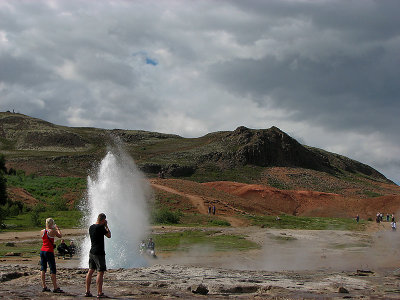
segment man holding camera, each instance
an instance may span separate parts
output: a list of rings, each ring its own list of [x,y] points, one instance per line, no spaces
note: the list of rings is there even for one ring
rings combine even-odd
[[[85,297],[91,297],[90,288],[93,273],[96,269],[98,272],[96,280],[97,290],[97,298],[101,298],[106,297],[102,291],[103,281],[104,272],[106,271],[105,252],[104,247],[104,236],[111,239],[111,233],[108,227],[105,213],[100,213],[95,224],[91,225],[89,229],[89,233],[91,241],[91,247],[89,255],[89,269],[86,278],[86,290]]]

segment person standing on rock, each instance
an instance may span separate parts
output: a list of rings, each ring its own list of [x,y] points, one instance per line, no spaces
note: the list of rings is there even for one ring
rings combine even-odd
[[[46,218],[46,228],[41,231],[41,236],[43,243],[40,252],[41,276],[42,288],[42,292],[50,292],[50,289],[46,286],[45,276],[47,269],[47,264],[50,268],[51,280],[54,288],[53,291],[55,293],[63,293],[63,291],[58,287],[56,279],[56,266],[54,252],[55,245],[54,241],[55,235],[61,239],[62,235],[60,230],[52,218]]]
[[[104,236],[111,239],[111,233],[108,227],[108,223],[106,219],[106,215],[104,213],[100,213],[95,224],[91,225],[89,229],[89,233],[91,241],[91,248],[89,254],[89,269],[86,278],[86,290],[85,297],[93,297],[90,291],[90,287],[93,274],[96,269],[98,273],[96,279],[97,291],[97,298],[106,298],[102,290],[103,284],[103,277],[106,270],[105,254],[104,241]]]

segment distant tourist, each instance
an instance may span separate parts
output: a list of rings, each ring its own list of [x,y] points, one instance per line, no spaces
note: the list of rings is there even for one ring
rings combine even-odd
[[[97,290],[97,298],[106,298],[102,290],[103,284],[103,277],[106,270],[105,252],[104,245],[104,236],[111,239],[111,233],[108,227],[108,223],[106,219],[106,215],[104,213],[100,213],[95,224],[91,225],[89,229],[89,233],[91,242],[91,248],[89,254],[89,269],[87,274],[85,283],[86,285],[86,290],[85,297],[92,297],[90,290],[90,286],[93,274],[96,269],[98,271],[96,280]]]
[[[68,248],[71,258],[76,252],[76,247],[73,241],[70,241],[70,246],[69,244]]]
[[[41,275],[42,287],[42,292],[50,292],[50,290],[46,284],[45,276],[47,269],[47,264],[50,268],[51,280],[54,288],[53,291],[55,293],[64,293],[57,284],[56,275],[56,266],[54,252],[55,245],[54,240],[55,236],[61,238],[62,236],[61,232],[58,226],[54,222],[53,218],[46,218],[46,228],[41,231],[41,236],[43,243],[40,252]]]
[[[380,213],[378,212],[376,216],[376,222],[379,223],[380,223]]]
[[[395,222],[395,218],[393,212],[392,215],[391,221],[394,222]]]
[[[57,248],[59,255],[65,257],[66,254],[70,254],[69,249],[64,240],[62,239],[60,244]]]
[[[147,245],[147,249],[146,251],[147,255],[152,256],[150,257],[156,258],[155,249],[155,244],[152,238],[149,238],[148,244]]]
[[[155,248],[155,244],[152,238],[149,238],[148,244],[147,245],[147,249],[154,250]]]
[[[214,204],[212,210],[214,216],[216,213],[216,208]]]
[[[211,210],[212,210],[211,206],[208,206],[208,214],[211,214]]]
[[[396,222],[391,222],[391,225],[392,231],[396,231]]]
[[[356,218],[356,222],[359,223],[360,218],[358,214],[357,214]]]
[[[140,244],[139,249],[141,255],[144,254],[147,248],[147,246],[145,240],[142,240]]]
[[[389,222],[390,218],[390,216],[388,212],[386,216],[386,221]]]

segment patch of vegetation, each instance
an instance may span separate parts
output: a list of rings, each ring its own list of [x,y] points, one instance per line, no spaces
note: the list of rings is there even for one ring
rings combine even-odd
[[[17,253],[21,253],[21,256],[26,257],[34,257],[39,255],[39,252],[42,245],[42,241],[38,238],[37,240],[33,241],[29,241],[13,243],[0,243],[0,257],[1,257],[8,253],[12,252]]]
[[[16,231],[35,230],[39,230],[45,228],[45,220],[50,217],[54,219],[56,223],[61,229],[79,227],[82,216],[82,212],[74,210],[66,211],[41,211],[39,209],[35,211],[34,216],[33,216],[32,212],[28,213],[20,214],[16,216],[7,217],[4,221],[5,227],[6,225],[5,231]]]
[[[275,240],[284,242],[289,241],[293,241],[298,239],[292,236],[286,235],[272,235],[270,238]]]
[[[208,220],[208,225],[213,226],[231,226],[231,225],[228,221],[215,218],[213,218]]]
[[[364,230],[367,223],[367,221],[362,220],[358,223],[352,218],[337,218],[315,217],[308,217],[292,216],[283,214],[279,216],[281,220],[276,220],[276,216],[247,216],[251,221],[253,225],[256,225],[268,228],[289,229],[323,230],[357,230],[361,231]]]
[[[273,187],[282,190],[288,190],[292,188],[287,184],[281,181],[276,178],[272,177],[269,177],[268,180],[268,184]]]
[[[194,227],[214,227],[221,226],[223,227],[230,226],[230,223],[227,221],[214,216],[205,215],[197,213],[183,213],[180,222],[179,226]]]
[[[216,231],[187,230],[189,231],[167,233],[153,236],[158,251],[188,251],[194,246],[212,247],[215,251],[223,251],[242,250],[259,249],[260,245],[246,239],[242,236],[234,235],[228,235],[220,234]]]
[[[188,198],[183,196],[157,189],[154,189],[154,193],[155,205],[156,208],[161,208],[167,206],[171,208],[182,208],[182,206],[185,206],[185,209],[188,210],[195,209],[191,203]]]
[[[189,180],[202,183],[202,182],[223,181],[232,181],[246,183],[254,183],[258,181],[264,169],[263,167],[248,165],[240,167],[234,168],[220,168],[216,166],[211,166],[208,164],[203,167],[199,167],[193,175],[189,177],[183,178]]]
[[[86,181],[84,178],[72,177],[41,176],[36,176],[35,174],[27,175],[22,171],[17,171],[15,175],[7,175],[6,177],[8,186],[18,187],[22,188],[31,194],[36,199],[43,203],[52,207],[56,210],[68,210],[68,201],[64,196],[70,193],[75,193],[77,196],[82,194],[86,187]]]
[[[161,208],[159,209],[154,209],[152,212],[152,216],[151,216],[153,225],[154,224],[176,224],[180,223],[180,219],[182,214],[180,211],[171,211],[170,209],[166,208]]]
[[[366,190],[364,190],[363,193],[365,195],[369,198],[371,198],[383,196],[382,194],[372,191]]]
[[[369,244],[359,242],[361,243],[351,243],[347,244],[335,243],[330,245],[329,247],[334,249],[338,249],[355,248],[364,247],[368,247],[371,245]]]

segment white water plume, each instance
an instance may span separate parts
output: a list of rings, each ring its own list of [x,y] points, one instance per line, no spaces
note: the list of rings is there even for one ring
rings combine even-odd
[[[146,200],[146,195],[149,189],[149,185],[137,168],[133,160],[119,149],[118,151],[108,152],[101,162],[97,172],[94,176],[88,176],[88,187],[86,203],[82,209],[84,213],[84,222],[87,230],[91,224],[95,224],[99,213],[105,213],[107,217],[109,227],[112,235],[111,239],[105,238],[106,263],[108,268],[128,268],[142,266],[146,264],[145,260],[139,255],[139,245],[141,240],[147,235],[148,225],[148,212]],[[80,263],[81,267],[88,268],[88,262],[89,252],[91,245],[89,236],[86,237],[81,248],[82,254]]]

